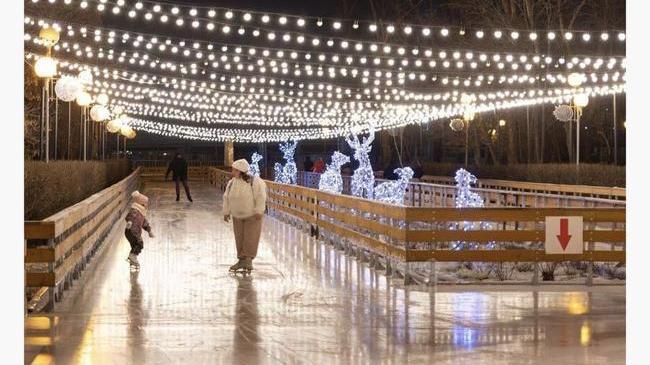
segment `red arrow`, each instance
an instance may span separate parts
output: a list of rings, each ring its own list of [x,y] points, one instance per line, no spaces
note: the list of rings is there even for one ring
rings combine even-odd
[[[572,236],[570,235],[569,234],[569,219],[567,218],[561,218],[560,221],[560,235],[557,235],[557,237],[561,246],[562,246],[563,250],[565,250],[569,243]]]

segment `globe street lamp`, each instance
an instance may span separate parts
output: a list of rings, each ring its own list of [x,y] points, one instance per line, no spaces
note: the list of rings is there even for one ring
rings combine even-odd
[[[47,47],[47,53],[44,57],[40,57],[35,63],[34,68],[36,75],[40,78],[44,79],[44,83],[42,95],[42,111],[41,132],[41,139],[43,136],[43,127],[45,130],[45,162],[49,162],[49,117],[50,85],[51,78],[55,76],[57,72],[57,63],[51,56],[51,48],[59,41],[59,33],[56,29],[48,27],[40,30],[39,35],[40,42]],[[42,144],[40,144],[39,151],[43,148]],[[43,154],[41,154],[41,158],[43,158]]]

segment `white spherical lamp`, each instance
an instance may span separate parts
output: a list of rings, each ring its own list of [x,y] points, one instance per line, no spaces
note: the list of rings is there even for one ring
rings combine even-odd
[[[567,79],[568,84],[572,87],[578,87],[582,84],[584,80],[584,76],[582,74],[573,72],[569,75]]]
[[[46,56],[47,57],[42,57],[37,60],[34,67],[35,68],[35,72],[38,77],[45,78],[50,78],[56,75],[57,71],[57,62],[53,58]]]
[[[56,82],[55,87],[55,93],[57,97],[61,100],[65,102],[69,102],[74,101],[77,97],[78,93],[82,92],[82,86],[78,80],[74,77],[67,76],[63,76]]]
[[[106,124],[106,127],[107,131],[111,133],[115,133],[119,131],[122,125],[120,120],[119,119],[115,119],[110,121]]]
[[[79,106],[87,106],[91,104],[92,100],[91,95],[84,91],[81,91],[77,96],[76,101]]]
[[[499,120],[499,125],[500,127],[504,127],[506,125],[506,121],[504,119],[500,119],[502,120]]]
[[[455,132],[457,132],[463,130],[464,128],[465,123],[463,119],[457,118],[451,120],[449,125],[451,129]]]
[[[571,106],[567,105],[559,105],[554,109],[553,114],[558,120],[564,122],[568,122],[572,120],[574,115],[573,109]]]
[[[94,105],[90,110],[90,116],[93,121],[97,121],[98,122],[106,120],[110,117],[110,113],[109,111],[105,106],[101,105]]]
[[[587,94],[579,94],[574,96],[574,101],[575,105],[582,108],[587,106],[589,101],[589,98]]]
[[[78,78],[83,85],[88,85],[92,84],[93,80],[93,76],[90,70],[84,70],[79,73]]]
[[[109,100],[108,94],[102,93],[98,95],[96,100],[98,104],[103,105],[107,105]]]
[[[116,115],[121,115],[124,111],[123,107],[121,106],[117,106],[113,108],[113,113]]]
[[[42,43],[47,47],[51,47],[55,45],[59,40],[60,36],[58,31],[51,27],[47,27],[49,28],[42,28],[39,33],[39,37]]]

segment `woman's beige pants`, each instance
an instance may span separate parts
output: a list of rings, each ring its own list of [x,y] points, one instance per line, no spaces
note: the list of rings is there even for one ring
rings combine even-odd
[[[238,259],[252,259],[256,257],[260,239],[263,218],[258,219],[254,216],[242,219],[233,218],[233,227],[235,238]]]

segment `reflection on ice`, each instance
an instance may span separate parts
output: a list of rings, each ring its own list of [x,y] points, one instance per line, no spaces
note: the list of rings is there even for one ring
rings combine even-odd
[[[220,203],[213,198],[219,195],[207,185],[193,186],[194,204],[178,204],[169,185],[147,184],[144,192],[152,198],[151,221],[157,237],[145,242],[140,273],[130,273],[125,259],[129,246],[123,239],[110,246],[97,270],[84,286],[80,299],[60,311],[59,336],[55,346],[48,348],[58,364],[239,364],[300,363],[349,364],[386,363],[496,364],[501,363],[590,364],[623,362],[625,357],[625,288],[614,287],[561,289],[542,289],[538,292],[523,287],[404,287],[401,280],[392,280],[367,265],[272,218],[265,218],[262,242],[252,278],[231,277],[227,272],[235,257],[231,227],[218,218]],[[42,337],[47,334],[34,330],[25,336]],[[26,352],[34,359],[36,347],[29,347]]]

